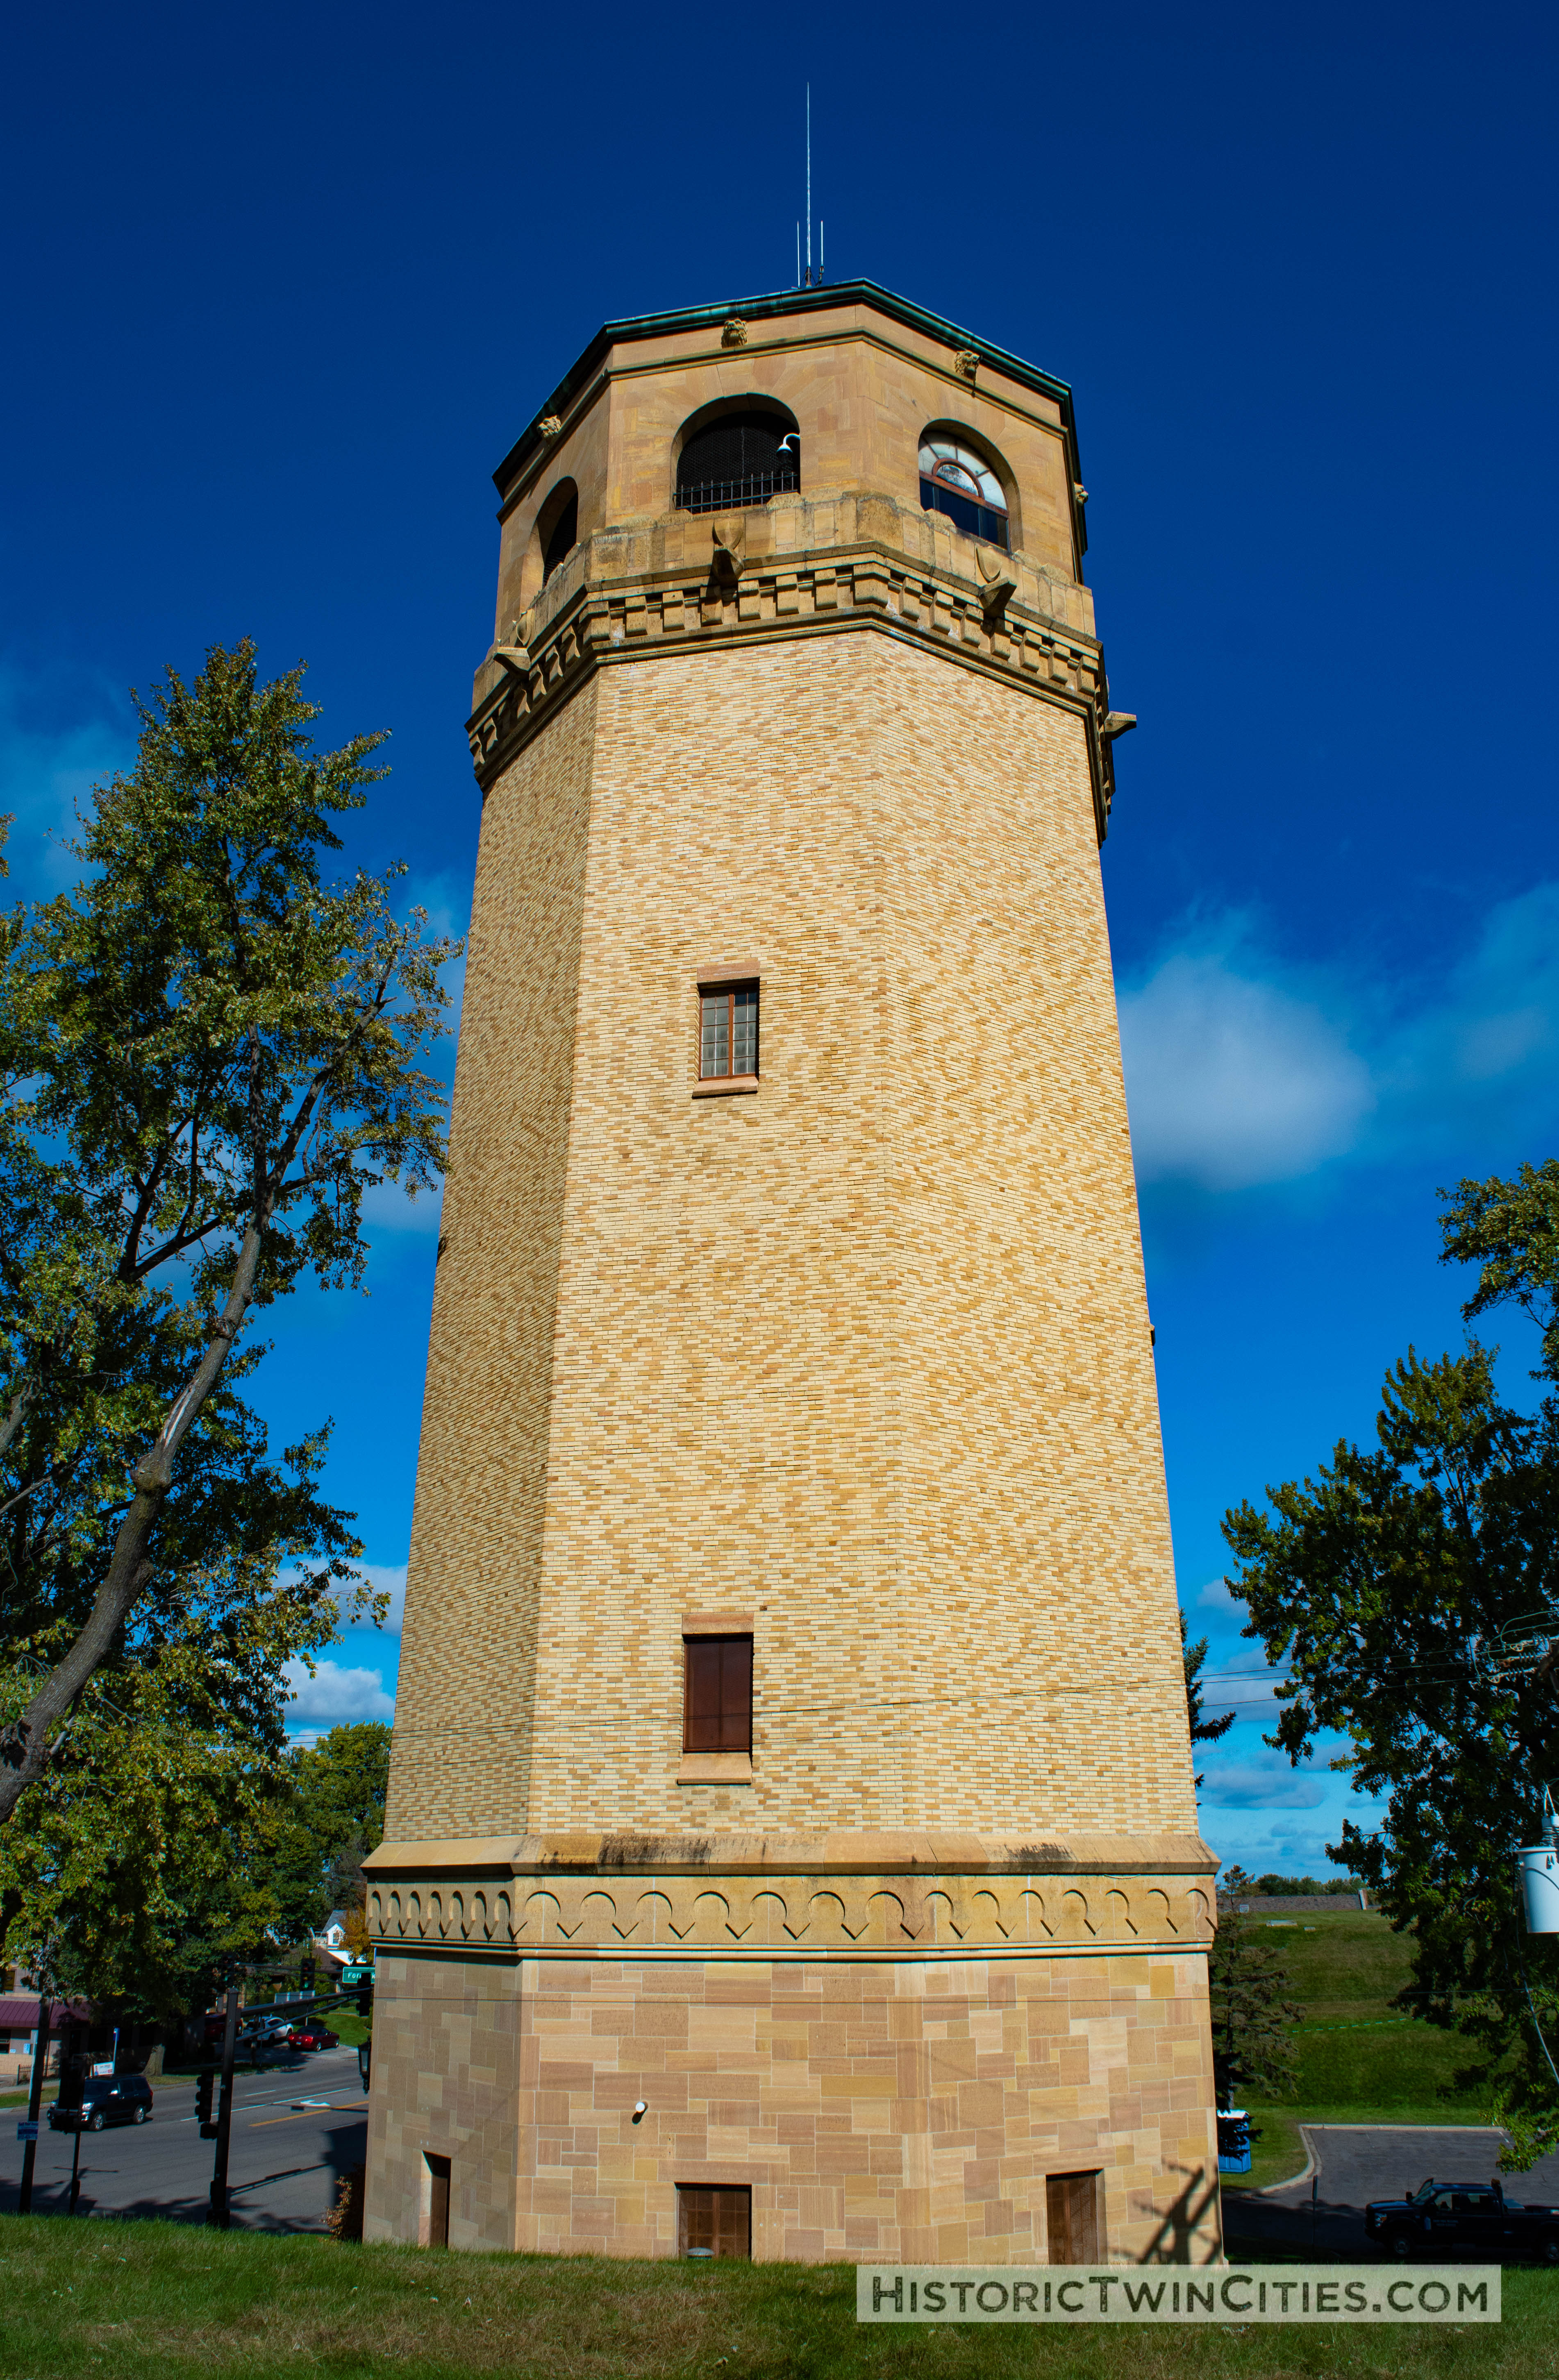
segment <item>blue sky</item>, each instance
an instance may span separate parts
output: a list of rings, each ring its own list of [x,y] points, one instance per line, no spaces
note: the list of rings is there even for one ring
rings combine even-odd
[[[1553,1151],[1559,1021],[1559,827],[1548,735],[1555,535],[1552,10],[1117,8],[950,28],[943,11],[817,8],[680,26],[618,7],[519,17],[493,6],[112,11],[89,2],[67,18],[34,10],[12,28],[1,145],[9,345],[0,558],[0,765],[20,889],[55,889],[70,802],[128,752],[125,688],[249,631],[271,670],[307,655],[329,740],[385,724],[395,773],[352,841],[352,859],[408,861],[417,895],[457,927],[467,904],[478,815],[460,722],[492,623],[493,466],[603,319],[782,286],[792,277],[803,79],[811,80],[815,187],[833,274],[867,274],[1074,382],[1101,623],[1117,705],[1138,711],[1103,864],[1122,1002],[1182,1597],[1242,1718],[1208,1758],[1203,1828],[1222,1853],[1259,1866],[1317,1863],[1347,1795],[1325,1767],[1297,1776],[1263,1745],[1261,1664],[1221,1584],[1223,1510],[1370,1427],[1381,1377],[1403,1348],[1454,1342],[1462,1285],[1436,1264],[1435,1186]],[[408,1537],[434,1218],[384,1213],[366,1299],[301,1297],[279,1321],[262,1399],[278,1433],[334,1413],[333,1492],[359,1512],[378,1578],[396,1585]],[[295,1706],[299,1729],[388,1711],[397,1642],[354,1632]]]

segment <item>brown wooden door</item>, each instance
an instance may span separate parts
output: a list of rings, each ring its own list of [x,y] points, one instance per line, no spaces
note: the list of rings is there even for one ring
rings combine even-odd
[[[1097,2172],[1051,2175],[1046,2180],[1048,2259],[1052,2265],[1090,2265],[1099,2262]]]
[[[751,2258],[751,2194],[749,2187],[701,2186],[678,2186],[678,2252],[682,2255]]]
[[[429,2211],[427,2245],[435,2248],[448,2248],[450,2180],[451,2171],[450,2158],[425,2152],[425,2159],[430,2180]]]

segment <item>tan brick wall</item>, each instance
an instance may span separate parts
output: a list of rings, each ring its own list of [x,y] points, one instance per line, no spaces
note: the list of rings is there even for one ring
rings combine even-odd
[[[424,1809],[440,1805],[465,1815],[487,1804],[519,1813],[526,1805],[553,1342],[567,1145],[596,696],[588,686],[487,798],[478,862],[452,1123],[452,1163],[446,1188],[430,1342],[388,1815],[391,1832],[419,1832]]]
[[[390,1832],[423,1837],[576,1828],[965,1827],[997,1834],[1195,1828],[1167,1521],[1109,959],[1082,725],[1063,710],[871,634],[688,654],[602,673],[488,796],[457,1099],[455,1187],[435,1313]],[[729,1605],[755,1610],[757,1722],[751,1788],[679,1787],[681,1612]],[[749,1099],[693,1099],[699,970],[739,958],[762,969],[761,1090]]]
[[[1216,2148],[1212,2121],[1204,1962],[1197,1953],[937,1961],[538,1960],[461,1972],[440,1962],[382,1959],[380,1994],[396,2013],[396,2068],[374,2047],[368,2237],[415,2239],[424,2143],[452,2156],[451,2243],[653,2257],[675,2252],[676,2183],[749,2183],[755,2257],[1000,2263],[1045,2260],[1045,2175],[1094,2168],[1102,2175],[1103,2256],[1114,2262],[1202,2260],[1217,2252]],[[479,2006],[483,2073],[454,2092],[443,2081]],[[498,2240],[500,2198],[512,2187],[512,2239]],[[518,2075],[515,2103],[486,2080],[498,2071]],[[505,2103],[518,2107],[513,2154],[502,2120]]]

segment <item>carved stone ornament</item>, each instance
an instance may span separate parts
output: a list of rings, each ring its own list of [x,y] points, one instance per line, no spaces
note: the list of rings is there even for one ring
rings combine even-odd
[[[537,425],[539,434],[545,438],[554,438],[560,434],[563,427],[561,419],[554,414],[549,414],[540,419]]]
[[[953,360],[953,368],[956,374],[970,385],[974,383],[980,360],[978,351],[965,347],[956,352]]]
[[[749,334],[748,325],[740,317],[731,317],[725,322],[722,332],[722,345],[728,348],[737,348],[747,346]]]
[[[1100,728],[1101,736],[1112,740],[1134,729],[1138,723],[1137,715],[1111,710]]]
[[[727,519],[717,519],[712,524],[713,566],[715,577],[725,586],[733,587],[739,581],[745,564],[746,525],[740,515]]]
[[[981,543],[976,549],[977,565],[982,583],[981,599],[988,620],[1003,611],[1009,598],[1017,589],[1017,580],[1007,557]]]

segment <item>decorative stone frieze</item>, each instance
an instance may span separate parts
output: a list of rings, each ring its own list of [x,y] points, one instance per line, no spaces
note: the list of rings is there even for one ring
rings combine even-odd
[[[494,648],[478,674],[468,736],[476,774],[484,790],[596,668],[657,653],[868,629],[905,638],[1082,716],[1086,722],[1097,835],[1105,835],[1115,780],[1105,722],[1111,714],[1101,646],[1081,623],[1081,590],[1018,555],[995,557],[932,516],[910,513],[884,497],[779,498],[769,507],[718,521],[678,514],[648,528],[598,536],[578,547],[518,625],[514,645]],[[798,546],[786,534],[794,527],[809,540]],[[820,529],[838,541],[810,542]]]
[[[387,1949],[459,1943],[475,1953],[599,1955],[759,1951],[768,1958],[890,1949],[899,1957],[1121,1949],[1205,1949],[1214,1927],[1211,1856],[1196,1839],[1162,1838],[1128,1847],[1105,1837],[1067,1845],[994,1845],[973,1839],[725,1838],[542,1838],[444,1845],[384,1844],[370,1859],[369,1925],[374,1940]]]
[[[369,1900],[370,1935],[383,1948],[457,1944],[476,1952],[619,1956],[623,1953],[761,1951],[766,1959],[886,1949],[899,1958],[1102,1949],[1170,1949],[1205,1947],[1212,1931],[1211,1888],[1178,1878],[1113,1877],[817,1876],[664,1876],[650,1873],[638,1876],[518,1876],[506,1883],[457,1884],[446,1876],[373,1885]]]

